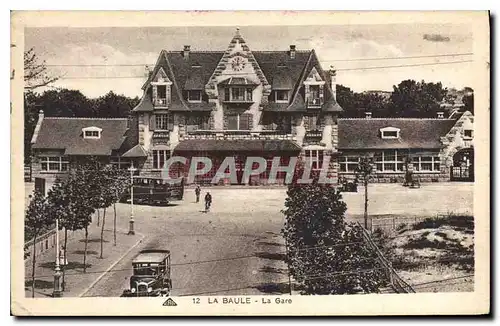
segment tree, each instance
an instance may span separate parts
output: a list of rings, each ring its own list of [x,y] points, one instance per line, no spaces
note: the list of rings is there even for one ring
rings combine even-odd
[[[38,110],[43,110],[46,116],[63,117],[95,117],[95,113],[93,110],[92,100],[89,99],[78,90],[60,89],[56,90],[47,90],[37,97],[36,104]]]
[[[443,99],[447,95],[447,90],[443,88],[441,83],[426,83],[423,79],[420,83],[413,80],[405,80],[396,86],[393,86],[393,90],[391,97],[390,114],[394,117],[410,117],[427,118],[436,117],[436,113],[440,110],[440,105]]]
[[[24,95],[24,163],[26,164],[31,163],[31,141],[38,119],[38,111],[36,106],[37,96],[34,92],[30,91],[26,91]]]
[[[469,111],[473,114],[474,114],[474,91],[473,89],[469,87],[465,87],[464,90],[464,94],[462,98],[462,102],[464,103],[464,110]]]
[[[139,102],[139,98],[130,98],[122,95],[118,95],[111,91],[105,95],[93,100],[93,110],[98,117],[120,117],[124,118],[129,116],[130,112]]]
[[[24,89],[27,90],[33,90],[40,87],[46,86],[58,80],[59,77],[54,76],[48,73],[45,61],[40,62],[39,58],[34,51],[34,48],[30,48],[28,51],[24,52],[24,80],[25,84]]]
[[[389,103],[384,96],[379,94],[370,92],[360,93],[353,92],[350,88],[339,84],[337,87],[337,100],[339,104],[344,110],[341,116],[348,118],[364,118],[366,111],[372,112],[373,116],[380,117],[387,116],[388,112],[387,112]]]
[[[355,170],[356,178],[363,183],[365,192],[364,197],[364,225],[365,229],[368,229],[368,188],[369,180],[373,172],[373,159],[366,157],[362,157],[358,165]],[[372,223],[369,224],[372,225]]]
[[[52,224],[54,220],[52,216],[47,208],[47,201],[43,193],[36,191],[32,197],[29,205],[26,211],[25,218],[25,230],[30,233],[33,237],[32,267],[32,273],[31,277],[32,285],[32,297],[36,296],[35,295],[35,280],[36,258],[36,244],[37,236],[39,236],[41,231]]]
[[[315,179],[314,183],[307,184],[291,183],[288,188],[283,213],[285,217],[285,223],[282,233],[285,239],[287,248],[286,260],[290,272],[303,289],[302,294],[330,294],[371,293],[375,292],[382,286],[384,278],[380,270],[373,268],[375,255],[364,243],[360,229],[345,222],[346,203],[342,201],[342,194],[331,185],[320,183]]]
[[[107,208],[113,204],[116,200],[116,187],[114,187],[115,177],[114,169],[109,166],[105,166],[100,172],[102,178],[98,178],[99,182],[96,186],[99,187],[101,193],[100,197],[101,199],[99,203],[100,208],[103,208],[103,216],[101,228],[100,249],[100,258],[103,259],[104,226],[105,228],[106,216],[106,212]]]
[[[116,246],[116,217],[117,219],[116,210],[116,202],[118,202],[123,194],[130,186],[130,178],[127,171],[118,169],[113,169],[112,172],[113,176],[112,178],[113,182],[110,186],[113,196],[114,194],[113,203],[114,218],[113,221],[113,232],[114,246]]]

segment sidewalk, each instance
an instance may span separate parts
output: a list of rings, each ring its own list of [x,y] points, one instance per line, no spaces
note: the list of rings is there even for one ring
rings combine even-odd
[[[112,266],[134,247],[142,241],[143,236],[137,233],[135,236],[130,236],[123,230],[117,229],[117,245],[113,246],[113,231],[112,227],[105,227],[104,235],[103,258],[100,260],[100,236],[101,228],[96,226],[95,221],[89,228],[87,252],[87,271],[83,274],[83,260],[85,244],[84,230],[75,233],[71,239],[68,239],[67,247],[68,263],[65,278],[66,287],[62,297],[77,297],[82,294]],[[35,297],[51,297],[53,290],[54,279],[55,251],[46,251],[37,258],[35,274]],[[31,289],[31,284],[32,261],[28,260],[25,266],[25,293],[26,297],[31,298],[32,294]],[[64,239],[64,235],[62,231],[60,234],[60,243],[62,246]]]

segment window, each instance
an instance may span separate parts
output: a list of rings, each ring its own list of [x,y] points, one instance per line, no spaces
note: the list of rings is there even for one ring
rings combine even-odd
[[[289,91],[287,90],[276,90],[275,93],[275,102],[282,103],[288,103],[289,99]]]
[[[110,162],[113,167],[119,169],[127,169],[131,167],[130,161],[126,159],[122,159],[122,158],[118,156],[113,156],[115,157],[111,157]]]
[[[417,157],[413,157],[412,161],[414,170],[418,172],[439,172],[440,170],[440,158],[437,156],[419,156]]]
[[[98,139],[100,138],[102,129],[97,127],[87,127],[82,129],[83,133],[83,137],[86,139]]]
[[[40,157],[41,170],[43,171],[50,172],[63,172],[68,171],[68,168],[69,162],[67,157],[57,156],[53,157],[49,157],[45,156],[46,157]]]
[[[273,130],[286,133],[291,133],[291,124],[292,126],[291,117],[289,116],[281,116],[283,117],[278,117],[274,119],[273,123],[270,125],[270,129]]]
[[[343,172],[355,172],[355,171],[359,164],[360,158],[356,156],[342,156],[339,161],[340,167],[340,171]]]
[[[464,138],[467,139],[472,139],[473,137],[473,130],[467,129],[465,130],[464,131]]]
[[[252,102],[252,92],[253,92],[252,88],[238,87],[231,87],[225,90],[225,101],[234,102]]]
[[[187,119],[187,124],[186,122],[188,132],[198,130],[208,130],[209,128],[209,117],[207,116],[189,116]]]
[[[252,126],[252,123],[253,115],[248,113],[243,113],[245,114],[232,115],[228,115],[226,116],[227,120],[227,130],[251,130]]]
[[[190,102],[201,102],[202,98],[202,91],[200,90],[191,90],[187,91],[187,100]]]
[[[85,133],[84,137],[87,138],[99,138],[99,131],[85,131]]]
[[[400,129],[392,127],[388,127],[384,128],[381,128],[380,130],[382,139],[395,139],[399,138]]]
[[[388,151],[379,152],[375,154],[375,161],[376,171],[381,172],[398,172],[403,171],[404,161],[404,156],[395,150],[386,150]]]
[[[322,105],[323,94],[323,85],[308,85],[308,90],[306,90],[307,94],[306,93],[307,101],[308,105],[313,106],[318,106]]]
[[[153,84],[153,101],[155,106],[164,107],[168,107],[168,106],[170,102],[170,83],[155,83],[157,84]]]
[[[318,121],[318,117],[316,116],[304,116],[304,125],[306,130],[309,131],[315,131],[319,130]]]
[[[313,170],[320,169],[322,168],[323,162],[323,150],[306,150],[305,152],[305,156],[306,162],[310,165]]]
[[[384,131],[383,134],[383,138],[397,138],[398,134],[398,132],[396,131]]]
[[[163,168],[165,163],[170,157],[170,151],[168,150],[153,150],[153,169],[161,169]]]
[[[170,115],[166,114],[156,114],[155,117],[155,130],[168,130],[172,129],[172,123]]]

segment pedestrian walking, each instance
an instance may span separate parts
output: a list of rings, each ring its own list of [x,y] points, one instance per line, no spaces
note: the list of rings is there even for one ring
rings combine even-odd
[[[212,201],[212,197],[210,193],[208,191],[205,196],[205,212],[209,212]]]
[[[195,189],[196,199],[196,203],[198,203],[200,198],[201,190],[200,186],[198,184]]]

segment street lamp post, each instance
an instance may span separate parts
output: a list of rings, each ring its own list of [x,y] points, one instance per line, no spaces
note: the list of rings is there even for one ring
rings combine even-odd
[[[134,226],[134,194],[133,190],[134,188],[134,184],[133,179],[134,175],[133,175],[136,170],[133,166],[133,165],[129,168],[131,180],[131,186],[130,190],[131,198],[131,209],[130,213],[129,230],[128,235],[135,235]]]
[[[55,249],[56,247],[55,253],[56,251],[55,258],[54,280],[53,298],[54,297],[60,297],[62,296],[61,285],[61,272],[59,258],[59,221],[60,220],[56,219],[56,244]]]

